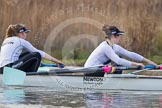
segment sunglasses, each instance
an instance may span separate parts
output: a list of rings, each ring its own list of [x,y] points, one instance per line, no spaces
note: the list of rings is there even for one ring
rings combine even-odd
[[[119,37],[119,35],[117,34],[113,35],[116,37]]]

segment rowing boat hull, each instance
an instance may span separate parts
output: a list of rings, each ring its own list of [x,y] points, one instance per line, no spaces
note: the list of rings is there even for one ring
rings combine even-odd
[[[134,75],[126,74],[118,75],[110,74],[105,77],[93,77],[75,76],[65,76],[47,75],[40,75],[26,76],[25,81],[23,86],[39,86],[51,88],[57,90],[77,91],[94,90],[144,90],[161,91],[162,89],[162,77],[160,76],[152,76]],[[0,82],[2,85],[2,74],[0,77]]]

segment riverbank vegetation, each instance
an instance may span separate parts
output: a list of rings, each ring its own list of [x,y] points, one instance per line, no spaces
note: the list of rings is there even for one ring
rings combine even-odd
[[[83,65],[88,56],[99,43],[104,40],[104,35],[101,29],[102,24],[115,25],[125,32],[125,34],[120,42],[121,45],[129,50],[139,53],[151,59],[160,64],[162,63],[162,22],[161,18],[162,4],[162,0],[98,0],[69,0],[67,1],[59,0],[0,0],[0,45],[4,39],[5,31],[9,24],[22,23],[32,30],[27,39],[35,46],[49,53],[63,61],[69,65]]]

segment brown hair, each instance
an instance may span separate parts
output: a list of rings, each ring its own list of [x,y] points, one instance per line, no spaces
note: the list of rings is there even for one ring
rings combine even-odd
[[[109,38],[110,39],[112,35],[117,36],[125,34],[124,33],[124,32],[119,30],[116,26],[112,26],[104,25],[102,28],[102,29],[105,33],[106,34],[105,38]]]
[[[110,29],[109,31],[110,26],[108,25],[103,25],[102,30],[102,32],[103,30],[106,36],[104,37],[110,39],[112,35]]]
[[[19,30],[23,28],[24,27],[26,26],[22,24],[16,24],[14,25],[9,25],[6,31],[5,39],[6,38],[14,36],[18,36],[19,32]]]

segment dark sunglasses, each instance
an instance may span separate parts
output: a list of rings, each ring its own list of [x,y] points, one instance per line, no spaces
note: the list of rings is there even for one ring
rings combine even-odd
[[[119,37],[119,35],[117,34],[113,35],[116,37]]]

